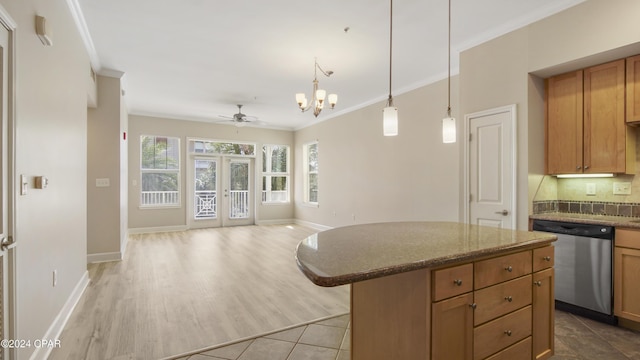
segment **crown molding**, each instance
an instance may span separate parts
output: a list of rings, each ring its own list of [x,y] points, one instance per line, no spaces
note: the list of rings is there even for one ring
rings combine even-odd
[[[101,71],[101,66],[98,55],[93,42],[78,0],[66,0],[72,16],[86,49],[90,59],[91,65],[95,72],[98,73]]]

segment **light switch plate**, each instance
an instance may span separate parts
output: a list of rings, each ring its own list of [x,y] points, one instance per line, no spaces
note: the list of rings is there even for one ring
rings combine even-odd
[[[96,187],[109,187],[110,185],[110,179],[108,178],[99,178],[97,179],[96,180]]]
[[[629,182],[614,182],[613,185],[613,194],[616,195],[630,195],[631,193],[631,183]]]

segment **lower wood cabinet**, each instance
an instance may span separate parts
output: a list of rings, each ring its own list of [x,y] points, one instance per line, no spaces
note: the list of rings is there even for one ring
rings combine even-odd
[[[640,274],[640,230],[622,229],[616,228],[614,255],[614,314],[620,318],[629,320],[640,323],[640,286],[638,286],[638,274]]]
[[[551,357],[554,351],[554,291],[553,246],[545,246],[434,270],[425,269],[351,284],[352,303],[351,308],[351,354],[353,360],[401,359],[406,360],[521,360],[539,360]]]
[[[473,293],[469,293],[449,299],[440,301],[432,304],[432,344],[431,359],[463,359],[468,360],[473,359],[473,338],[474,334],[473,329]]]

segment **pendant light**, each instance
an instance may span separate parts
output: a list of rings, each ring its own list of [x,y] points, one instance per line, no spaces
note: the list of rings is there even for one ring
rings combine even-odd
[[[383,110],[383,132],[384,136],[394,136],[398,135],[398,109],[393,105],[392,88],[392,29],[393,7],[393,0],[390,0],[390,28],[389,35],[390,33],[389,50],[389,95],[386,106]]]
[[[443,143],[456,143],[456,123],[455,119],[451,115],[451,0],[449,0],[448,3],[448,71],[448,100],[447,115],[442,121],[442,129]]]

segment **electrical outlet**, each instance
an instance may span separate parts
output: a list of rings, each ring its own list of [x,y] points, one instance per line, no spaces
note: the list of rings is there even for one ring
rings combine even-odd
[[[614,182],[613,185],[613,194],[616,195],[630,195],[631,193],[631,183],[629,182]]]
[[[586,186],[586,195],[592,196],[596,195],[596,184],[594,183],[587,183]]]

